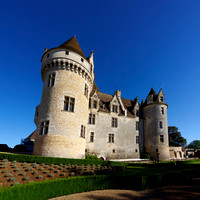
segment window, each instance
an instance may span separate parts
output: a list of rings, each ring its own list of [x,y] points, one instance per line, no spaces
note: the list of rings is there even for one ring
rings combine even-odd
[[[47,54],[47,59],[49,56],[49,54]]]
[[[40,128],[39,135],[47,135],[48,134],[49,122],[50,121],[42,121],[40,125]]]
[[[160,142],[163,143],[164,141],[164,135],[160,135]]]
[[[84,62],[84,60],[85,59],[81,58],[81,61]]]
[[[112,112],[117,113],[118,112],[117,109],[118,111],[118,106],[116,105],[112,105]]]
[[[91,108],[91,98],[89,101],[89,108]]]
[[[64,104],[64,111],[74,112],[75,99],[71,97],[65,97]]]
[[[115,149],[113,149],[113,153],[115,153]]]
[[[160,102],[163,102],[164,100],[163,96],[160,96]]]
[[[109,141],[108,139],[109,143],[114,143],[114,134],[109,134],[109,139],[108,137]]]
[[[135,125],[136,126],[136,130],[139,130],[139,122],[137,121]]]
[[[69,52],[68,51],[65,52],[67,56],[68,54],[69,56]]]
[[[139,117],[139,110],[136,110],[136,116]]]
[[[81,129],[80,136],[81,137],[85,138],[85,126],[83,125],[81,125]]]
[[[84,94],[88,99],[88,94],[89,92],[87,84],[85,84]]]
[[[159,123],[160,130],[161,129],[163,128],[163,124],[161,120]]]
[[[89,124],[95,124],[95,114],[89,114]]]
[[[54,86],[55,80],[55,73],[51,73],[50,75],[49,73],[48,82],[48,87],[50,87]]]
[[[90,142],[94,142],[94,132],[91,132],[90,137]]]
[[[137,148],[136,150],[135,148],[135,152],[138,152]]]
[[[112,127],[117,127],[118,125],[117,118],[112,118]]]
[[[93,100],[93,108],[97,108],[97,101]]]
[[[161,114],[164,115],[164,107],[161,107]]]
[[[139,144],[140,140],[139,142],[140,139],[139,136],[136,136],[136,144]]]

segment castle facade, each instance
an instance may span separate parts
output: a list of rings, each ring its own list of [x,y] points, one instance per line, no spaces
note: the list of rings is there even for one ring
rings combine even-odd
[[[47,50],[46,48],[41,60],[42,61],[41,74],[43,82],[43,89],[41,103],[36,108],[34,121],[37,127],[33,155],[72,158],[85,158],[85,154],[94,155],[106,160],[117,159],[128,159],[141,158],[148,154],[155,160],[169,160],[168,130],[167,117],[167,106],[162,89],[157,94],[152,87],[145,101],[139,104],[137,97],[131,100],[123,98],[119,90],[115,91],[113,95],[102,93],[95,84],[93,50],[87,59],[74,36],[58,47]]]

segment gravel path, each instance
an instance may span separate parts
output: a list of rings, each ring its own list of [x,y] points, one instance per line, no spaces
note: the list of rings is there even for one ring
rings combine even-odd
[[[64,196],[51,199],[52,200],[200,200],[200,178],[196,179],[192,179],[194,180],[190,183],[186,184],[182,184],[171,186],[166,186],[158,188],[151,190],[140,191],[124,190],[102,190],[87,192],[80,193]]]

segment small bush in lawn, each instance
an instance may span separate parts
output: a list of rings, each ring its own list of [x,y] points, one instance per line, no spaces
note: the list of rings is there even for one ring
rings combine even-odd
[[[16,172],[21,171],[19,170],[21,169],[17,168],[12,171]]]
[[[3,159],[4,162],[8,162],[8,159]]]
[[[46,171],[42,172],[46,174],[50,172],[47,170]]]
[[[50,164],[50,166],[54,166],[54,164]]]
[[[64,167],[59,167],[58,170],[62,170],[63,168]]]
[[[11,167],[13,168],[17,168],[17,166],[15,165],[13,166]]]
[[[47,165],[45,165],[44,168],[49,168],[49,166]]]
[[[2,166],[0,166],[1,169],[2,167],[2,169],[7,167],[4,165]]]
[[[65,173],[61,173],[60,176],[65,176]]]
[[[74,176],[75,174],[76,173],[72,172],[71,171],[70,176]]]
[[[46,164],[42,163],[39,165],[43,166]]]
[[[54,170],[54,167],[50,167],[49,170]]]
[[[37,164],[38,163],[31,163],[31,166],[33,166]]]
[[[23,177],[22,180],[28,180],[29,178],[29,176],[25,176],[27,177]]]
[[[6,165],[7,163],[6,162],[2,162],[1,165]]]
[[[35,171],[32,173],[33,175],[38,174],[38,171]]]
[[[60,170],[55,170],[55,174],[56,173],[60,172]]]
[[[33,183],[35,181],[30,181],[27,183]]]
[[[43,171],[45,169],[43,168],[39,168],[40,171]]]
[[[58,168],[58,165],[54,165],[54,168]]]
[[[12,186],[21,184],[18,182],[16,182],[12,184]]]
[[[13,174],[6,174],[5,177],[9,177],[13,176]]]
[[[20,165],[24,166],[28,163],[25,162]]]
[[[22,176],[26,174],[26,173],[27,172],[23,172],[18,175]]]
[[[9,170],[6,170],[2,171],[2,173],[7,173],[8,171]]]
[[[11,182],[15,180],[15,178],[13,177],[9,179],[8,178],[8,182]]]
[[[37,168],[39,166],[37,165],[33,165],[33,168]]]
[[[30,167],[26,170],[28,171],[32,171],[33,169],[34,168]]]
[[[43,177],[44,176],[40,175],[35,178],[39,179]]]
[[[52,173],[47,176],[49,177],[54,177],[54,174]]]
[[[65,169],[64,168],[63,172],[67,172],[69,170]]]
[[[16,163],[18,161],[13,160],[15,161],[12,161],[12,163]]]

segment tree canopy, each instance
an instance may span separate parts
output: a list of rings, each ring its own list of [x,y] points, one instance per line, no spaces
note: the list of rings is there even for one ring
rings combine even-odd
[[[200,140],[195,140],[191,142],[187,147],[190,148],[200,149]]]
[[[178,127],[174,126],[170,126],[168,127],[169,141],[169,146],[174,146],[178,147],[181,146],[185,146],[187,142],[185,138],[180,135],[182,134],[178,131]]]

